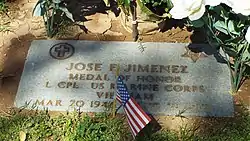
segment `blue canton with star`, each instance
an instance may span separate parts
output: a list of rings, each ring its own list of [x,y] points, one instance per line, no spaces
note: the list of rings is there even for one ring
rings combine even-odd
[[[117,89],[119,93],[118,94],[120,95],[121,99],[123,105],[125,105],[128,100],[130,99],[130,94],[129,96],[128,90],[126,86],[122,80],[120,76],[119,75],[117,82]]]

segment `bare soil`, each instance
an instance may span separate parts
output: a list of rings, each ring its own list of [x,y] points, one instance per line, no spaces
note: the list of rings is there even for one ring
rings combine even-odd
[[[0,89],[0,111],[7,111],[8,109],[13,107],[14,101],[23,69],[26,56],[32,41],[35,40],[47,39],[42,19],[36,17],[32,17],[31,12],[36,0],[21,0],[12,3],[9,9],[8,16],[4,14],[0,14],[0,25],[7,22],[10,22],[9,27],[10,25],[9,31],[0,32],[0,67],[3,73],[6,78],[3,79],[3,83]],[[169,30],[163,32],[159,32],[155,34],[151,35],[145,35],[140,36],[143,42],[171,42],[176,43],[191,42],[200,43],[204,42],[204,35],[198,31],[193,35],[194,31],[190,31],[184,27],[177,27],[173,28],[167,27],[168,23],[167,23],[165,28]],[[120,20],[111,20],[111,28],[107,30],[112,32],[109,33],[123,33],[118,35],[116,34],[105,34],[86,33],[77,27],[73,28],[71,36],[67,36],[55,38],[55,39],[86,40],[113,41],[133,41],[131,34],[126,31],[121,25]],[[219,122],[223,122],[223,119],[216,120],[210,121],[214,118],[192,118],[186,119],[174,117],[158,117],[164,123],[171,129],[176,129],[180,123],[190,122],[194,122],[199,123],[200,126],[213,126]],[[247,80],[242,86],[239,92],[235,97],[235,101],[236,105],[241,101],[246,104],[250,106],[250,80]],[[14,73],[14,76],[7,76]]]

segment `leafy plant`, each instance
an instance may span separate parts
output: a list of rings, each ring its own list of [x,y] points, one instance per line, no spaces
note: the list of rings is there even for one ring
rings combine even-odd
[[[153,10],[158,13],[157,11],[160,11],[161,9],[162,13],[165,12],[165,13],[169,12],[169,11],[172,7],[173,6],[170,0],[141,0],[143,4],[149,7],[151,7],[152,11]]]
[[[170,1],[168,0],[144,0],[142,1],[146,4],[152,4],[153,7],[161,6],[161,5],[165,6],[169,5]]]
[[[170,8],[171,10],[172,4],[170,0],[137,0],[133,1],[138,4],[136,5],[139,6],[141,11],[146,15],[148,16],[146,20],[152,21],[154,22],[165,19],[166,17],[170,17],[169,16],[168,12]],[[131,11],[130,10],[130,4],[131,4],[130,0],[118,0],[118,4],[126,15],[129,16]]]
[[[207,7],[207,11],[201,19],[193,22],[194,26],[198,27],[194,22],[198,22],[203,26],[206,31],[209,43],[212,45],[222,49],[225,54],[224,58],[227,62],[230,69],[232,89],[232,93],[236,93],[240,87],[242,82],[246,76],[246,71],[247,64],[250,60],[250,47],[248,42],[245,37],[247,29],[250,25],[250,17],[234,13],[231,8],[224,4],[212,7]]]
[[[191,25],[196,28],[202,28],[206,31],[208,42],[212,45],[216,47],[224,52],[224,58],[227,62],[229,69],[230,67],[231,76],[232,92],[233,94],[237,92],[246,76],[246,69],[249,64],[250,60],[250,15],[250,7],[248,1],[245,1],[247,6],[240,8],[242,3],[230,0],[224,1],[220,0],[216,1],[212,0],[208,0],[204,1],[200,0],[195,0],[189,3],[188,3],[183,0],[183,2],[181,6],[180,1],[172,0],[174,7],[169,11],[173,18],[179,19],[188,17],[188,20]],[[200,3],[192,6],[195,2]]]
[[[33,11],[33,15],[36,16],[42,16],[44,20],[44,23],[46,27],[47,34],[49,37],[53,37],[56,34],[59,27],[64,20],[70,20],[74,22],[73,16],[68,10],[64,1],[60,0],[39,0],[36,5]]]
[[[169,17],[169,9],[171,9],[172,5],[171,1],[169,0],[166,1],[166,3],[158,2],[155,3],[155,5],[150,2],[155,2],[153,1],[147,1],[141,0],[137,0],[138,5],[140,8],[142,12],[148,16],[148,19],[145,20],[147,20],[155,22],[164,20],[165,19],[168,17]]]

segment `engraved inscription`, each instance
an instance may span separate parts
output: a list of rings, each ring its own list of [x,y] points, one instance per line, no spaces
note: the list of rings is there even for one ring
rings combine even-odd
[[[123,75],[120,75],[125,82],[129,82],[132,78],[133,81],[127,84],[127,87],[129,91],[131,96],[133,97],[140,103],[146,104],[151,106],[151,108],[159,108],[160,104],[157,99],[162,92],[175,93],[175,94],[182,93],[202,93],[206,92],[206,88],[203,84],[197,85],[191,85],[187,83],[183,83],[182,76],[189,73],[188,66],[184,65],[158,65],[126,64],[123,68]],[[50,81],[45,82],[45,88],[51,88],[56,87],[62,89],[81,89],[82,87],[81,82],[88,82],[88,85],[85,84],[85,86],[92,90],[96,95],[96,100],[87,102],[81,99],[71,99],[68,103],[69,107],[82,108],[86,107],[91,108],[103,108],[110,109],[112,103],[116,95],[115,90],[116,86],[114,82],[109,80],[108,72],[104,73],[102,69],[104,64],[96,62],[81,62],[73,63],[73,62],[68,64],[65,68],[68,72],[68,80],[58,82],[57,84],[53,84],[49,82]],[[61,100],[56,102],[50,101],[41,101],[37,100],[36,103],[41,106],[58,106],[62,105]],[[106,64],[108,67],[108,71],[113,72],[120,64],[110,64]],[[178,105],[174,106],[169,104],[170,108],[171,109],[175,108],[179,109]],[[127,75],[128,71],[129,72],[137,73],[139,75]],[[194,109],[198,106],[197,105],[193,106],[190,107]],[[155,75],[154,73],[159,73],[159,75]]]
[[[20,107],[26,105],[33,110],[34,106],[41,110],[47,108],[53,111],[73,111],[77,109],[82,112],[100,112],[109,111],[114,107],[113,103],[116,99],[116,85],[117,75],[119,75],[125,83],[129,93],[142,107],[148,113],[158,115],[175,115],[179,112],[185,111],[186,115],[195,115],[202,116],[206,115],[217,116],[227,116],[232,115],[233,107],[231,104],[232,96],[227,95],[230,84],[230,73],[227,67],[220,58],[217,51],[210,51],[211,47],[200,45],[153,43],[146,43],[147,49],[142,55],[137,48],[133,48],[134,43],[125,42],[127,43],[106,42],[102,43],[89,41],[61,41],[38,41],[34,41],[29,52],[22,75],[16,97],[15,106]],[[116,101],[116,108],[121,105]],[[203,57],[203,52],[209,55]],[[117,112],[123,112],[122,108]],[[203,49],[193,50],[200,47]],[[185,46],[191,47],[185,49]]]

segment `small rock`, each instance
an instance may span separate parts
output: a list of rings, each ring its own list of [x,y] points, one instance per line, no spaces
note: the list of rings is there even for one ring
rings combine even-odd
[[[103,34],[106,31],[111,28],[111,18],[109,18],[107,14],[96,13],[95,15],[88,16],[86,17],[89,21],[84,22],[84,24],[90,32],[95,33]]]

